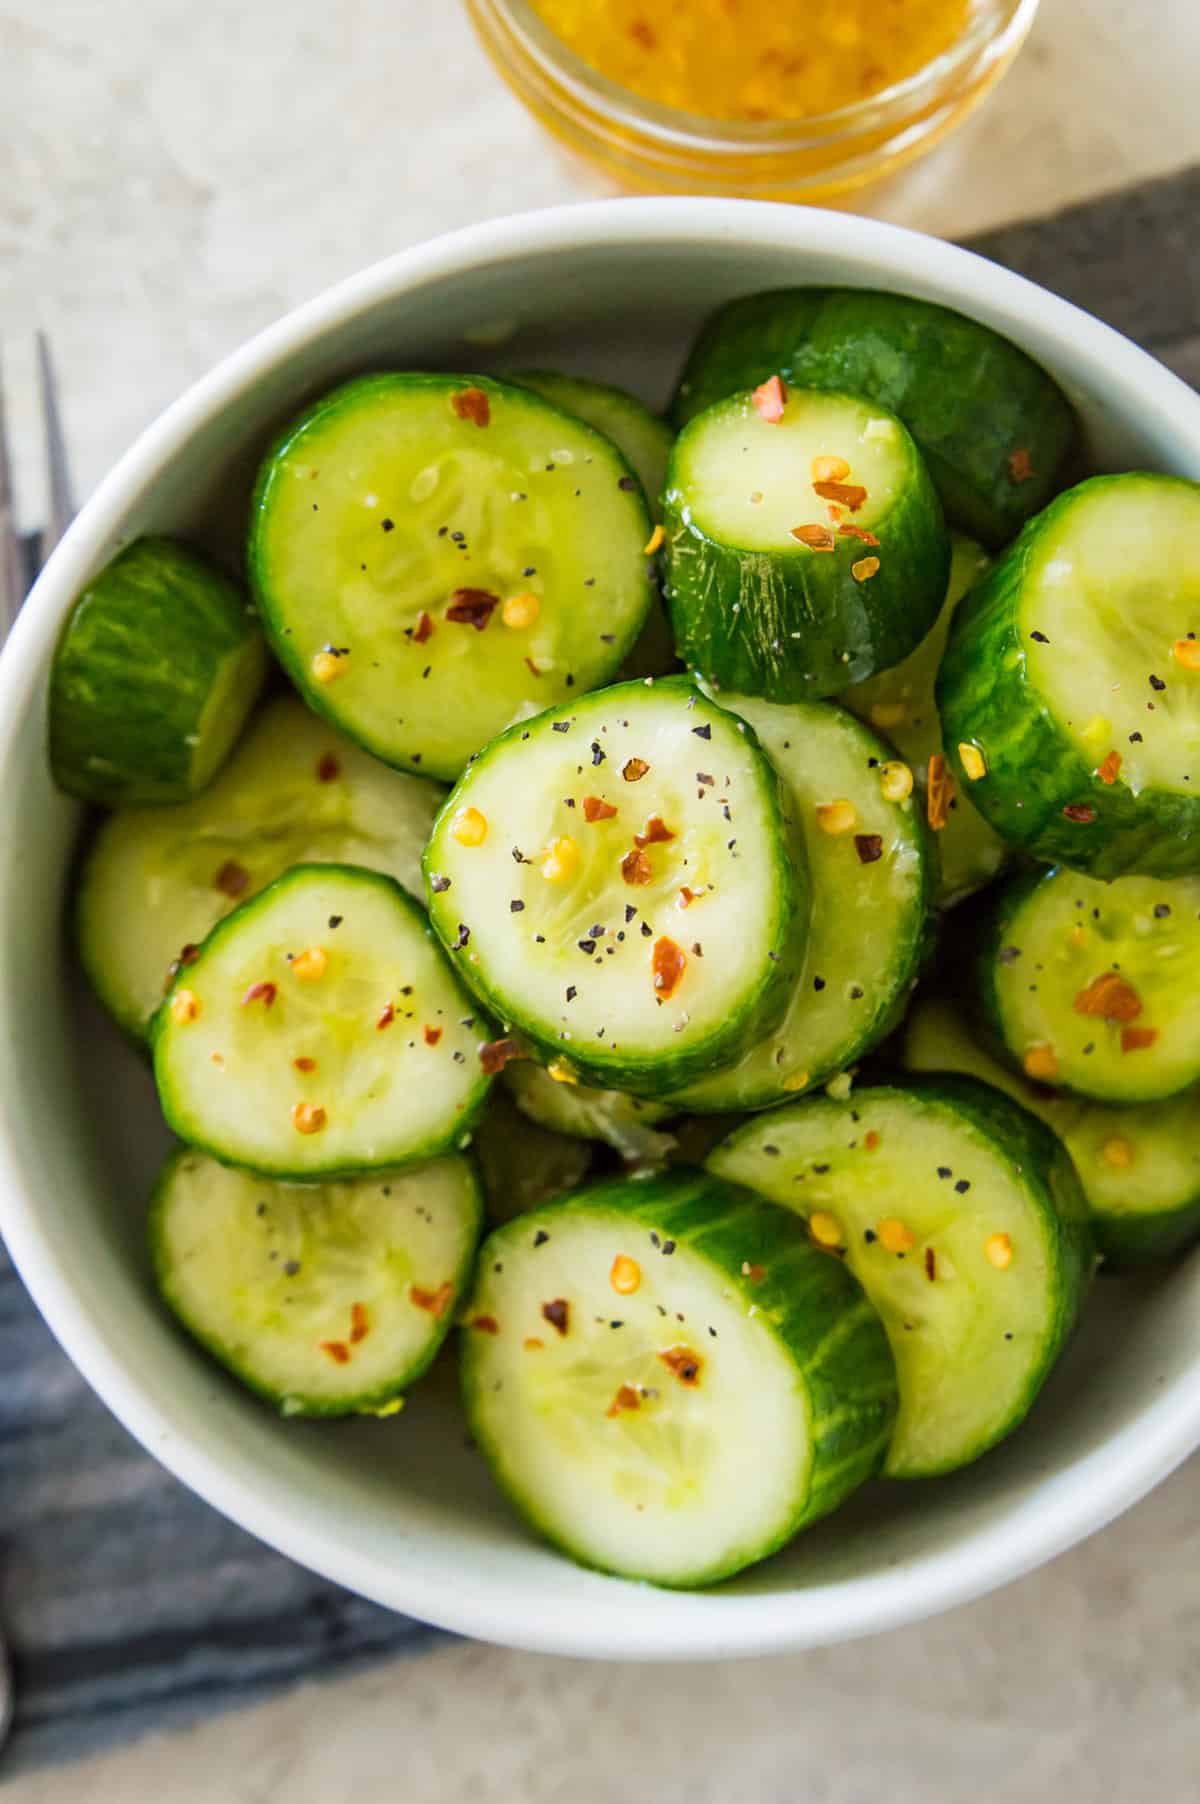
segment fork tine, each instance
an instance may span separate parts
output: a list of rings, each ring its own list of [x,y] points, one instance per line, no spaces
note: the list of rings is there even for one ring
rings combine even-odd
[[[3,381],[0,375],[0,642],[5,637],[15,620],[25,596],[27,586],[23,552],[16,526],[14,494],[6,428]]]
[[[75,511],[71,490],[71,483],[54,369],[47,336],[39,329],[36,335],[39,387],[44,435],[48,498],[48,513],[41,543],[41,562],[45,562],[71,523]]]

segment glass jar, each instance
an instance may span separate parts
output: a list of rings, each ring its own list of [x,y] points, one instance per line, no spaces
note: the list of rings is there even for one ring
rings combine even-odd
[[[931,148],[969,113],[1007,68],[1031,27],[1040,0],[976,0],[961,36],[923,69],[866,99],[821,115],[798,120],[745,123],[713,119],[647,101],[592,69],[549,30],[527,0],[465,0],[466,8],[493,63],[520,100],[564,145],[599,167],[621,186],[647,192],[709,194],[781,200],[820,201],[888,175]]]

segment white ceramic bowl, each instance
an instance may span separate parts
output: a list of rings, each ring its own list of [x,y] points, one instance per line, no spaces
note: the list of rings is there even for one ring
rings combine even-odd
[[[59,624],[78,589],[124,539],[147,529],[237,535],[254,460],[272,429],[302,402],[351,372],[382,365],[469,368],[502,359],[563,365],[633,383],[654,404],[665,400],[693,326],[711,306],[737,293],[799,281],[880,286],[943,301],[1010,335],[1053,371],[1079,406],[1097,464],[1160,467],[1200,479],[1200,399],[1140,350],[1059,299],[961,250],[853,216],[726,201],[645,200],[562,209],[472,228],[381,263],[299,310],[224,362],[157,421],[100,487],[49,564],[0,661],[0,1224],[29,1289],[67,1351],[123,1423],[181,1479],[252,1532],[308,1566],[382,1603],[467,1634],[527,1648],[614,1657],[713,1657],[812,1646],[894,1626],[976,1596],[1054,1556],[1134,1502],[1200,1443],[1200,1260],[1136,1283],[1099,1282],[1084,1329],[1027,1425],[1007,1445],[953,1481],[874,1488],[763,1567],[710,1594],[669,1594],[582,1571],[534,1541],[508,1514],[465,1441],[445,1380],[420,1390],[397,1422],[325,1426],[276,1421],[181,1338],[152,1297],[142,1250],[143,1197],[166,1142],[146,1071],[83,1002],[61,930],[78,814],[50,786],[42,742],[45,674]],[[515,330],[502,352],[480,348],[503,327]]]

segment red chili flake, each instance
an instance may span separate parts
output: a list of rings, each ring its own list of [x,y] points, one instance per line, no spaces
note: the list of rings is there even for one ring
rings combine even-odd
[[[336,780],[340,774],[340,763],[334,753],[326,752],[321,756],[316,768],[316,774],[319,782],[326,783]]]
[[[1112,785],[1117,781],[1122,765],[1122,754],[1116,749],[1110,751],[1098,767],[1096,773],[1102,782],[1107,785]]]
[[[882,836],[877,834],[858,834],[853,838],[858,857],[861,863],[868,864],[879,860],[882,856]]]
[[[652,956],[653,985],[657,997],[661,1000],[667,1000],[674,994],[686,969],[687,959],[681,947],[667,936],[661,936],[655,943]]]
[[[276,999],[277,987],[272,981],[262,980],[251,985],[243,996],[240,1007],[244,1007],[261,1000],[265,1008],[270,1008]]]
[[[869,531],[851,523],[843,523],[838,526],[838,536],[852,538],[867,546],[876,547],[880,545],[881,541]]]
[[[813,481],[812,486],[814,491],[820,498],[848,508],[851,513],[857,512],[865,502],[868,491],[863,485],[832,481]]]
[[[439,1318],[445,1313],[453,1299],[454,1289],[450,1282],[444,1282],[436,1290],[430,1291],[411,1283],[409,1293],[411,1302],[417,1307]],[[494,1333],[498,1331],[493,1318],[480,1316],[472,1325]],[[492,1324],[490,1328],[483,1327],[488,1322]]]
[[[1073,822],[1081,824],[1092,824],[1096,818],[1096,810],[1090,804],[1069,804],[1063,807],[1062,812],[1063,816]]]
[[[945,827],[948,818],[950,805],[955,795],[955,786],[943,754],[935,753],[929,757],[927,769],[927,820],[931,830],[940,831]]]
[[[936,1281],[936,1255],[933,1247],[927,1247],[924,1256],[924,1268],[927,1279],[931,1282]]]
[[[442,1037],[443,1028],[425,1025],[423,1029],[424,1042],[431,1047],[437,1045]]]
[[[293,1067],[300,1072],[308,1074],[316,1069],[316,1060],[307,1056],[300,1056],[293,1060]]]
[[[615,1418],[623,1411],[634,1410],[640,1407],[641,1400],[639,1392],[633,1387],[627,1384],[622,1384],[618,1389],[612,1402],[606,1412],[607,1417]]]
[[[533,676],[539,678],[544,674],[531,656],[527,655],[524,658],[524,662],[527,668]]]
[[[480,1315],[473,1318],[468,1325],[475,1330],[495,1335],[499,1333],[499,1324],[492,1315]]]
[[[351,1327],[349,1340],[352,1345],[360,1343],[370,1331],[369,1315],[365,1304],[356,1301],[351,1307]]]
[[[337,1364],[344,1365],[350,1362],[351,1354],[347,1345],[341,1341],[323,1341],[318,1343],[320,1349]]]
[[[687,909],[696,898],[695,892],[688,886],[682,886],[679,892],[678,901],[678,906],[682,909]]]
[[[640,780],[650,771],[650,765],[643,759],[636,757],[630,757],[622,768],[622,778],[628,782],[635,782]]]
[[[767,1268],[760,1264],[746,1264],[743,1268],[743,1274],[754,1284],[762,1283],[767,1275]]]
[[[754,390],[751,397],[754,408],[766,423],[777,424],[782,420],[787,399],[787,389],[781,377],[776,373]]]
[[[230,859],[221,864],[213,879],[213,887],[230,898],[235,898],[243,894],[250,885],[250,873],[237,861]]]
[[[876,1150],[880,1143],[880,1134],[875,1130],[869,1130],[864,1138],[864,1145],[867,1151],[871,1151]]]
[[[1101,1017],[1107,1020],[1128,1022],[1137,1018],[1143,1011],[1143,1004],[1136,990],[1126,979],[1115,972],[1110,971],[1101,974],[1075,996],[1073,1004],[1074,1011],[1084,1015]]]
[[[635,846],[642,847],[651,844],[671,842],[677,835],[667,827],[660,816],[652,815],[647,821],[643,831],[635,836]]]
[[[480,1064],[485,1075],[493,1076],[503,1070],[508,1063],[521,1059],[526,1056],[518,1042],[510,1038],[503,1038],[480,1046],[478,1054]]]
[[[1121,1048],[1123,1053],[1145,1049],[1153,1045],[1159,1036],[1157,1029],[1145,1027],[1124,1027],[1121,1036]]]
[[[683,1384],[693,1386],[699,1383],[703,1363],[702,1358],[687,1346],[680,1345],[660,1352],[658,1358]]]
[[[569,1304],[567,1300],[560,1298],[544,1303],[541,1307],[541,1316],[553,1326],[561,1336],[566,1336],[569,1328]]]
[[[164,994],[170,991],[181,969],[194,963],[199,955],[199,945],[192,943],[187,943],[181,949],[180,954],[169,964],[164,982]]]
[[[1020,446],[1010,454],[1007,461],[1011,480],[1015,484],[1020,484],[1033,478],[1035,474],[1028,449]]]
[[[616,807],[595,796],[588,796],[583,799],[583,812],[585,820],[590,823],[615,817],[618,811]]]
[[[480,631],[485,629],[494,610],[499,604],[499,597],[484,590],[471,588],[459,588],[452,593],[445,617],[448,621],[469,625]]]
[[[485,391],[473,386],[451,395],[451,406],[456,416],[460,419],[472,422],[476,427],[483,428],[490,424],[490,401]]]
[[[424,609],[420,614],[417,625],[412,632],[412,642],[416,644],[424,644],[433,635],[436,630],[435,624],[431,616]]]
[[[637,886],[647,885],[653,881],[653,871],[650,859],[643,850],[636,846],[626,854],[621,863],[622,876],[627,884]]]
[[[836,541],[834,534],[827,526],[816,524],[805,524],[790,529],[791,536],[815,552],[831,552],[835,549]]]
[[[396,1011],[393,1003],[388,1002],[381,1011],[375,1023],[376,1031],[381,1031],[389,1027],[395,1021]]]

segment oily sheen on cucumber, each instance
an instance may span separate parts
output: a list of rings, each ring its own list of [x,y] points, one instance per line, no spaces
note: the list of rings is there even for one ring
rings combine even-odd
[[[670,427],[631,393],[614,385],[553,370],[533,369],[515,372],[509,380],[537,392],[556,407],[583,420],[613,442],[637,476],[653,518],[660,518],[666,470],[674,435]]]
[[[76,906],[77,941],[82,963],[100,1000],[127,1033],[143,1039],[166,990],[216,922],[296,863],[348,863],[381,870],[414,894],[423,894],[420,857],[444,791],[432,782],[381,765],[291,697],[278,697],[259,713],[223,770],[201,795],[184,804],[119,809],[99,826],[83,864]]]
[[[452,781],[473,753],[513,721],[609,680],[638,634],[653,596],[646,553],[651,527],[639,482],[611,441],[530,390],[480,377],[388,373],[360,378],[326,396],[288,429],[263,464],[252,509],[248,564],[268,635],[284,667],[312,707],[386,762]]]
[[[1129,876],[1105,883],[1062,868],[1020,875],[998,890],[974,933],[976,992],[983,1020],[1008,1060],[1032,1079],[1104,1101],[1126,1103],[1158,1101],[1200,1083],[1200,876],[1165,881]]]
[[[1072,408],[1052,378],[1015,345],[979,322],[915,297],[864,290],[799,288],[758,293],[726,304],[708,320],[691,353],[675,397],[674,417],[680,427],[711,403],[760,383],[775,373],[801,387],[854,391],[899,414],[922,450],[951,520],[993,549],[1002,545],[1054,494],[1059,471],[1076,435]]]
[[[872,730],[829,702],[785,705],[722,695],[722,704],[748,721],[782,780],[790,822],[802,836],[812,898],[812,911],[804,958],[782,1022],[769,1034],[760,1035],[737,1063],[707,1075],[674,1097],[675,1104],[693,1111],[742,1111],[768,1107],[824,1083],[863,1056],[891,1031],[904,1007],[927,949],[928,923],[937,883],[936,854],[906,771]]]
[[[717,1582],[775,1550],[878,1470],[897,1406],[893,1361],[875,1313],[842,1264],[817,1252],[796,1218],[707,1173],[680,1172],[598,1186],[512,1222],[485,1242],[462,1336],[463,1391],[471,1430],[500,1487],[531,1526],[579,1562],[670,1587]]]
[[[356,866],[297,865],[215,927],[176,980],[155,1019],[153,1048],[158,1094],[169,1126],[183,1139],[226,1162],[299,1182],[398,1168],[464,1145],[488,1089],[488,1025],[440,952],[421,909],[392,879]]]
[[[469,1279],[481,1221],[480,1187],[470,1160],[456,1154],[389,1176],[296,1187],[225,1166],[186,1146],[170,1157],[158,1181],[150,1207],[150,1250],[160,1294],[188,1331],[243,1383],[288,1416],[391,1415],[400,1409],[404,1393],[430,1365],[453,1321],[462,1289]]]
[[[627,1087],[652,1096],[671,1092],[723,1059],[734,1059],[781,1018],[804,945],[809,901],[801,848],[791,845],[781,809],[778,780],[746,723],[721,710],[683,679],[619,685],[509,729],[474,761],[440,812],[424,859],[432,923],[464,979],[506,1027],[528,1036],[545,1058],[599,1088]]]
[[[1200,484],[1173,476],[1138,473],[1092,478],[1058,498],[1036,519],[955,612],[936,690],[944,740],[956,782],[1001,836],[1043,862],[1061,863],[1103,879],[1130,873],[1166,878],[1200,871],[1200,644]]]
[[[738,393],[694,418],[677,439],[670,460],[664,504],[665,590],[680,656],[710,687],[783,703],[829,696],[906,656],[931,629],[944,599],[950,552],[940,503],[911,435],[894,415],[854,395],[777,388],[774,392]]]
[[[916,1478],[946,1473],[973,1461],[1012,1431],[1027,1414],[1075,1322],[1094,1259],[1084,1200],[1070,1159],[1052,1132],[1005,1096],[969,1079],[948,1077],[854,1090],[850,1099],[812,1098],[741,1127],[710,1155],[707,1168],[803,1214],[815,1242],[844,1259],[881,1315],[896,1360],[901,1408],[885,1469],[893,1477]]]
[[[988,562],[980,546],[958,533],[952,535],[951,572],[942,611],[932,630],[906,660],[847,690],[840,698],[845,706],[886,734],[912,772],[919,804],[936,824],[940,870],[938,905],[949,908],[983,886],[999,872],[1008,856],[1006,845],[973,805],[969,784],[948,794],[943,807],[935,793],[931,811],[929,772],[934,760],[935,786],[946,792],[946,773],[936,776],[944,751],[933,689],[954,610],[968,589],[982,577]]]
[[[918,1002],[905,1022],[903,1063],[916,1072],[956,1072],[975,1077],[1012,1096],[1040,1118],[1064,1141],[1082,1183],[1096,1246],[1109,1267],[1125,1268],[1170,1258],[1200,1238],[1200,1140],[1195,1133],[1200,1094],[1193,1089],[1164,1102],[1122,1107],[1092,1102],[1020,1076],[984,1049],[963,1016],[947,1002],[931,998]]]
[[[205,788],[233,748],[266,676],[267,654],[254,612],[228,578],[194,550],[167,538],[143,538],[128,546],[93,579],[74,604],[56,648],[49,681],[48,714],[50,763],[57,786],[84,800],[109,805],[182,801]]]

